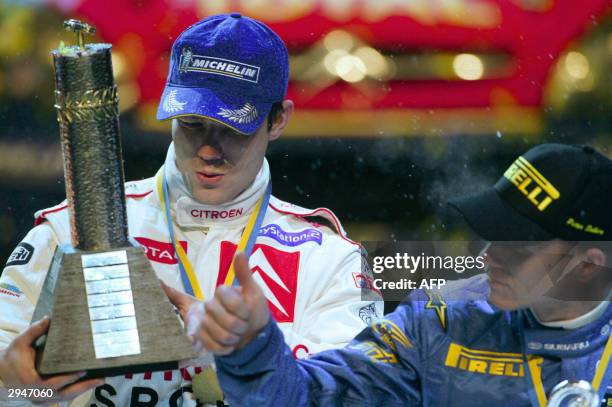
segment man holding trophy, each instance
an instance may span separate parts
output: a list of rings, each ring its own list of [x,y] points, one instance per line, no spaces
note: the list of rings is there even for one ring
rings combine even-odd
[[[122,169],[115,171],[110,162],[91,168],[91,162],[105,158],[89,152],[102,143],[87,135],[114,133],[116,97],[110,82],[101,87],[98,71],[110,58],[110,51],[103,61],[93,58],[86,69],[80,66],[98,51],[95,43],[79,50],[56,51],[57,106],[61,126],[67,185],[67,202],[36,213],[36,227],[29,232],[10,257],[0,279],[0,382],[2,388],[53,388],[55,397],[35,401],[70,400],[89,389],[73,405],[119,406],[223,404],[209,358],[194,358],[188,338],[179,338],[165,307],[172,309],[159,284],[151,286],[151,275],[159,278],[183,317],[197,321],[220,310],[204,304],[217,293],[241,291],[234,286],[237,274],[252,273],[295,358],[327,349],[343,346],[367,324],[360,318],[360,308],[371,307],[372,301],[361,301],[360,278],[362,260],[361,247],[348,239],[336,217],[328,209],[307,210],[271,197],[271,173],[264,156],[269,142],[280,137],[293,111],[293,102],[284,99],[290,74],[286,46],[266,25],[236,13],[209,17],[187,28],[173,44],[168,80],[157,113],[158,120],[172,120],[172,140],[164,165],[153,178],[127,183],[123,196]],[[109,137],[113,162],[120,162],[120,142]],[[79,307],[79,300],[84,304],[76,317],[66,310]],[[82,331],[83,350],[72,333]],[[137,255],[144,251],[151,265],[143,263]],[[119,173],[102,189],[104,177]],[[112,71],[105,67],[105,78],[112,81]],[[177,369],[176,360],[192,359]],[[189,332],[191,338],[200,338],[200,332]],[[103,197],[109,188],[115,188],[113,193]],[[75,89],[87,82],[89,88]]]

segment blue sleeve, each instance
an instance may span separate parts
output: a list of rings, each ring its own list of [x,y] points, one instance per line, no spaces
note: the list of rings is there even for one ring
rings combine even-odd
[[[217,370],[221,386],[230,405],[251,406],[276,406],[280,405],[301,406],[325,406],[348,405],[371,406],[409,406],[421,404],[420,380],[418,374],[422,351],[417,345],[418,330],[414,328],[410,304],[404,304],[395,311],[363,330],[346,348],[322,352],[304,360],[295,360],[275,322],[271,321],[259,335],[246,347],[228,356],[216,358]]]

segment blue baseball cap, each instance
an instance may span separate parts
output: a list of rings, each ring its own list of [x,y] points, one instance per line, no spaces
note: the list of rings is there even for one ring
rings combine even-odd
[[[158,107],[157,120],[166,120],[188,115],[201,116],[221,123],[243,134],[253,134],[265,120],[273,103],[282,101],[286,94],[289,76],[288,52],[282,40],[266,25],[256,20],[236,13],[211,16],[189,27],[179,35],[172,47],[169,72],[165,88]]]

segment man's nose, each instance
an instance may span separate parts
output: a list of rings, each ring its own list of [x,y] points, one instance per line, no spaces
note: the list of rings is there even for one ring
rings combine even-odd
[[[497,253],[493,250],[489,248],[488,250],[483,253],[484,261],[489,267],[501,268],[503,265],[503,260],[500,258],[499,253]]]
[[[208,128],[200,134],[199,146],[197,151],[197,155],[202,159],[206,161],[213,160],[217,160],[221,159],[223,155],[219,140],[219,136],[216,132],[214,128]]]
[[[222,154],[219,148],[208,143],[204,143],[198,148],[197,153],[198,157],[205,161],[209,161],[218,160],[222,159]]]

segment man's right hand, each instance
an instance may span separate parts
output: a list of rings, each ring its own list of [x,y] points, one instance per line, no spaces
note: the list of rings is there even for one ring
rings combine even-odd
[[[84,376],[85,372],[53,376],[42,379],[35,368],[35,351],[32,345],[38,338],[47,332],[49,325],[49,318],[45,317],[31,326],[13,340],[7,348],[0,352],[0,378],[5,389],[26,389],[37,388],[42,390],[52,390],[53,396],[49,398],[30,399],[30,400],[46,403],[71,400],[79,395],[104,383],[103,379],[93,379],[77,382],[80,378]]]
[[[247,256],[243,253],[237,253],[234,259],[236,277],[241,286],[236,287],[222,285],[216,288],[214,297],[207,301],[201,302],[162,283],[162,285],[171,303],[176,306],[185,322],[188,335],[192,338],[194,347],[198,351],[204,349],[216,355],[226,355],[247,345],[267,324],[271,317],[269,311],[265,294],[254,279],[248,264]]]

